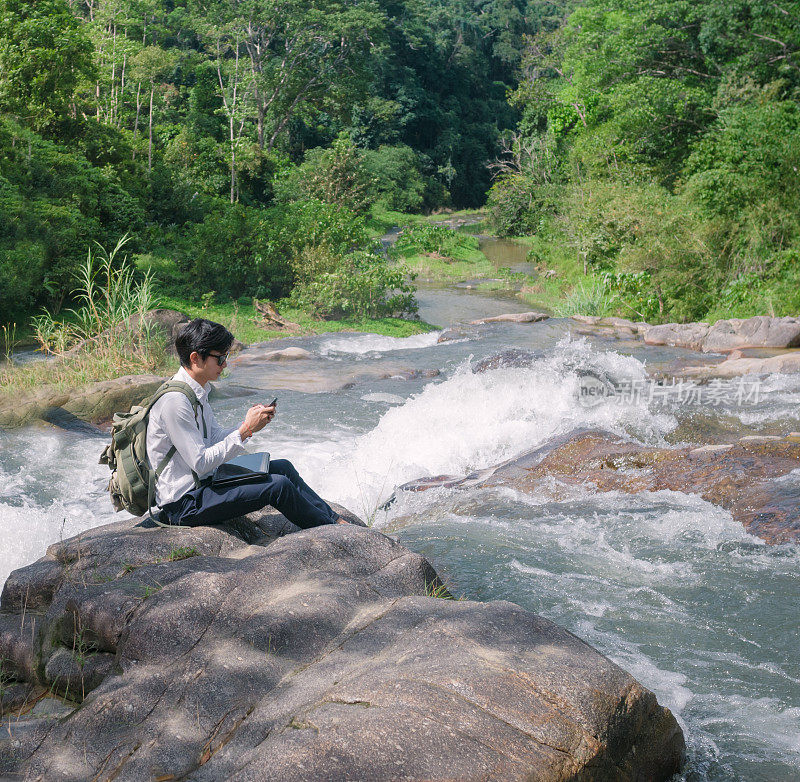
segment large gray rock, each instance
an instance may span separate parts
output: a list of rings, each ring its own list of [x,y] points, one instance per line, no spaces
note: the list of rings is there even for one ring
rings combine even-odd
[[[115,412],[129,409],[132,405],[140,403],[154,392],[166,378],[150,374],[140,375],[128,375],[91,384],[83,388],[66,391],[55,391],[47,389],[22,399],[10,400],[0,408],[0,426],[11,427],[21,426],[37,419],[50,420],[55,416],[70,417],[81,421],[100,422],[109,420]]]
[[[306,350],[297,346],[293,346],[268,352],[259,357],[265,361],[292,361],[305,359],[313,357],[313,354]]]
[[[703,341],[708,333],[709,325],[701,322],[684,324],[672,323],[657,325],[646,328],[642,327],[639,333],[643,335],[645,343],[649,345],[666,345],[674,347],[683,347],[698,351],[702,350]]]
[[[800,347],[800,318],[784,317],[755,316],[747,319],[736,319],[720,320],[711,325],[702,322],[682,324],[672,323],[654,326],[648,328],[640,327],[639,332],[644,334],[645,344],[682,347],[705,352],[727,352],[737,349],[762,347],[783,348]]]
[[[531,311],[522,313],[509,313],[480,319],[471,321],[471,325],[477,325],[500,322],[523,323],[534,323],[549,319],[549,315],[542,312]]]
[[[703,341],[703,352],[725,352],[740,348],[764,347],[783,348],[791,348],[800,346],[800,318],[788,317],[779,318],[764,316],[757,316],[746,319],[719,320],[712,325]]]
[[[513,604],[442,600],[426,595],[446,592],[428,561],[378,532],[353,525],[332,525],[274,539],[263,528],[275,530],[281,521],[273,514],[272,521],[248,516],[230,528],[146,529],[129,522],[108,525],[51,547],[41,562],[13,573],[3,592],[0,626],[0,656],[8,660],[14,698],[38,699],[46,686],[51,694],[29,712],[8,714],[0,728],[0,771],[27,780],[241,780],[577,780],[664,780],[679,768],[685,742],[674,717],[628,674],[564,629]],[[82,705],[66,715],[52,694],[67,696],[66,706]]]
[[[726,360],[714,365],[691,367],[684,368],[681,372],[681,376],[694,377],[712,377],[727,378],[748,375],[764,375],[776,373],[800,373],[800,351],[762,358],[752,357],[744,357],[737,351],[733,351]]]

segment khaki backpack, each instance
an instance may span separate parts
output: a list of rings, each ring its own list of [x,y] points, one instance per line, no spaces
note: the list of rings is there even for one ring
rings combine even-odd
[[[191,386],[184,382],[171,380],[163,383],[144,405],[132,407],[128,413],[115,413],[112,422],[112,441],[101,454],[99,463],[108,465],[112,472],[108,487],[114,508],[118,512],[125,509],[137,517],[148,513],[153,521],[162,526],[152,515],[151,509],[155,496],[156,481],[177,450],[173,445],[155,469],[150,465],[146,449],[147,426],[150,411],[155,402],[168,392],[179,392],[185,394],[192,405],[196,423],[201,405]],[[203,437],[207,436],[205,420],[201,414],[203,425]],[[197,475],[193,472],[196,486],[199,482]]]

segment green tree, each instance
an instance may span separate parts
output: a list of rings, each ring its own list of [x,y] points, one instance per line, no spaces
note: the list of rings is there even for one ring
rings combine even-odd
[[[93,48],[84,27],[73,14],[66,0],[0,0],[0,109],[36,129],[44,129],[58,119],[78,113],[74,104],[75,91],[82,78],[92,78],[94,71],[92,56]]]
[[[348,135],[341,135],[329,149],[319,148],[309,150],[302,165],[292,170],[287,178],[279,184],[278,194],[285,200],[304,200],[315,199],[361,214],[368,210],[372,200],[373,182],[364,164],[363,155],[353,144]]]
[[[146,84],[149,89],[148,138],[148,176],[152,170],[153,141],[154,97],[157,83],[174,68],[176,59],[174,54],[164,50],[157,46],[147,46],[136,54],[133,60],[132,76],[140,83]]]

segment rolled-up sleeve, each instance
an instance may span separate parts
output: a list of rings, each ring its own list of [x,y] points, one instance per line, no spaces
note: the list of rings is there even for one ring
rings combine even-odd
[[[211,445],[206,445],[196,423],[191,403],[183,395],[171,394],[162,414],[162,425],[175,448],[187,465],[201,478],[210,474],[219,466],[231,458],[247,452],[243,444],[238,429],[231,430],[223,439]]]

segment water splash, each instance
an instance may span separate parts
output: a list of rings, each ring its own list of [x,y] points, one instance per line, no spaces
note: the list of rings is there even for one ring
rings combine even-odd
[[[433,331],[422,334],[401,338],[369,334],[355,336],[351,335],[327,339],[320,343],[319,353],[326,357],[338,355],[358,356],[424,348],[435,346],[442,331]]]
[[[380,505],[397,485],[416,478],[442,474],[461,475],[496,464],[542,444],[552,438],[581,427],[597,427],[652,443],[661,443],[663,434],[676,425],[673,416],[651,413],[644,401],[629,405],[605,404],[590,408],[578,404],[580,377],[585,368],[601,372],[614,380],[646,378],[645,368],[640,361],[614,353],[598,353],[584,340],[562,340],[553,353],[532,363],[530,367],[504,367],[475,373],[470,360],[464,362],[443,382],[429,384],[422,392],[384,413],[374,429],[354,441],[334,464],[305,459],[316,483],[328,497],[362,510]]]

